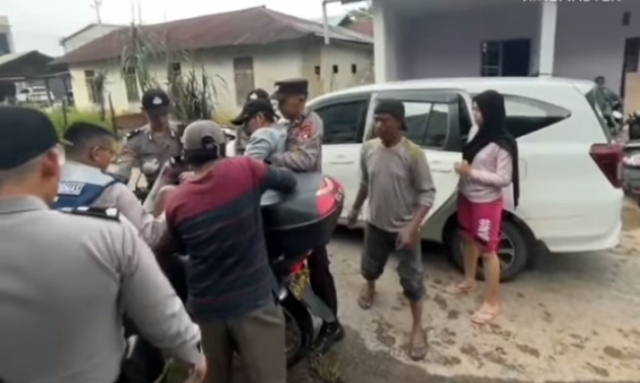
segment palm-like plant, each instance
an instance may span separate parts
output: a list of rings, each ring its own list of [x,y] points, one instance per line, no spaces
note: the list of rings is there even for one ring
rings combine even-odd
[[[144,32],[139,26],[132,22],[127,32],[127,42],[123,48],[121,56],[121,74],[124,78],[129,75],[129,70],[133,68],[138,84],[143,93],[148,89],[159,87],[159,84],[150,72],[150,64],[159,60],[165,49],[161,41],[152,34]]]

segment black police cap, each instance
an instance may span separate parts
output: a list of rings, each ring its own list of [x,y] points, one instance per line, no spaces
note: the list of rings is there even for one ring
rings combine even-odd
[[[233,125],[242,125],[257,114],[262,113],[271,117],[275,118],[276,114],[272,104],[269,100],[261,99],[255,99],[257,100],[252,100],[245,104],[242,111],[239,116],[231,121]]]
[[[66,142],[59,139],[55,128],[51,120],[43,113],[35,109],[11,106],[0,106],[0,170],[9,170],[18,167],[43,154],[60,143],[66,144]]]
[[[275,90],[274,97],[289,96],[297,96],[301,95],[306,96],[308,95],[309,82],[305,79],[290,79],[279,81],[275,83]]]
[[[168,114],[170,106],[170,100],[168,94],[164,90],[160,89],[149,89],[143,93],[141,102],[142,104],[142,108],[148,113],[152,113],[157,115],[164,114]]]

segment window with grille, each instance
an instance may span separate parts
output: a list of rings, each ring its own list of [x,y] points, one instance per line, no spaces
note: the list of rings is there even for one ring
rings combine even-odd
[[[125,73],[125,83],[127,98],[129,103],[140,102],[140,97],[135,67],[127,67]]]
[[[94,70],[84,70],[85,79],[85,83],[89,100],[91,103],[98,104],[101,102],[101,91],[100,87],[99,80]]]
[[[236,94],[236,100],[238,106],[244,104],[246,97],[251,91],[255,89],[254,72],[253,57],[240,57],[238,58],[234,58],[233,62],[234,70],[234,79]]]

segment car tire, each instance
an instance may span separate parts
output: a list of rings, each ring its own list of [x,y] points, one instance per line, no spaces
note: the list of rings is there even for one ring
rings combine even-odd
[[[530,250],[527,245],[528,242],[526,232],[514,222],[509,219],[505,219],[502,223],[502,230],[499,254],[501,261],[511,253],[510,262],[501,262],[501,282],[507,282],[512,280],[520,274],[528,266],[530,255]],[[455,227],[449,238],[449,251],[450,259],[459,270],[464,271],[464,258],[461,246],[462,240],[461,233]],[[484,280],[484,273],[481,264],[483,260],[479,260],[479,265],[476,277],[479,280]]]

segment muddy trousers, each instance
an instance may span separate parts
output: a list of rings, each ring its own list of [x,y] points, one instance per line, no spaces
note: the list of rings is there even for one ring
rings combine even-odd
[[[330,263],[326,246],[322,245],[314,249],[311,255],[307,260],[310,273],[310,284],[313,291],[332,311],[337,318],[338,305],[336,285],[332,274],[329,267]]]

